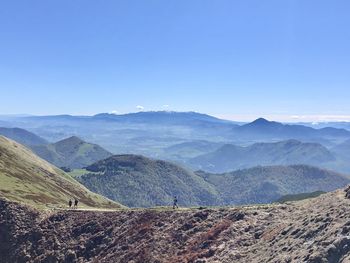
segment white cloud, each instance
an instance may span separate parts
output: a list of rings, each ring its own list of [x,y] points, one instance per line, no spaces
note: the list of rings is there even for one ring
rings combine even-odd
[[[144,109],[144,107],[140,105],[137,105],[136,107],[139,111],[143,111]]]
[[[116,115],[120,113],[116,110],[113,110],[109,113],[111,114],[115,114]]]
[[[166,110],[169,109],[170,106],[166,104],[161,107]]]

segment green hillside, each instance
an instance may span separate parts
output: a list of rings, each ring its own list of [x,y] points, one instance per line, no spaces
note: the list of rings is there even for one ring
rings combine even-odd
[[[11,200],[18,201],[40,207],[55,206],[66,206],[69,198],[78,198],[82,206],[100,208],[117,208],[122,206],[90,191],[73,179],[67,174],[38,157],[31,151],[20,144],[0,135],[0,196],[4,197]]]
[[[89,166],[85,169],[76,169],[70,174],[91,190],[130,207],[145,207],[171,205],[173,196],[177,196],[181,206],[207,206],[270,203],[285,195],[321,191],[328,192],[347,185],[350,180],[343,175],[327,170],[306,165],[276,166],[257,167],[223,174],[213,174],[202,171],[192,172],[170,162],[155,160],[135,155],[116,155]]]
[[[213,174],[200,171],[196,173],[213,186],[215,186],[225,204],[243,204],[266,203],[272,202],[285,195],[313,192],[318,191],[328,192],[343,187],[348,184],[350,180],[343,175],[327,170],[305,165],[293,165],[291,166],[275,166],[257,167],[221,174]]]
[[[277,200],[275,202],[282,203],[293,201],[298,201],[313,198],[320,196],[320,195],[326,193],[322,191],[314,191],[316,192],[307,193],[303,193],[291,195],[287,195],[283,196]]]
[[[116,155],[96,163],[87,167],[86,174],[76,177],[79,181],[91,190],[130,207],[145,207],[167,205],[171,205],[174,196],[178,196],[179,204],[184,206],[205,205],[214,205],[219,204],[218,194],[212,186],[194,173],[169,162],[149,159],[142,156],[132,155]]]
[[[65,167],[73,169],[77,168],[81,168],[89,165],[95,162],[106,158],[112,155],[112,154],[101,147],[99,145],[88,143],[75,136],[62,140],[52,144],[36,146],[32,146],[31,148],[37,155],[58,167]]]

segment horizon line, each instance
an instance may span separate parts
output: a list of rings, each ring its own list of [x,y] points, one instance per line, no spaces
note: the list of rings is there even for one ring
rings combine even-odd
[[[311,123],[315,125],[319,123],[340,122],[350,122],[350,115],[323,114],[319,115],[313,114],[308,115],[304,115],[270,114],[263,114],[259,115],[251,114],[216,114],[204,113],[196,111],[185,111],[163,110],[152,110],[146,111],[137,111],[121,113],[117,112],[102,112],[91,114],[82,113],[78,114],[71,113],[53,114],[28,114],[24,113],[18,114],[0,114],[0,118],[3,117],[8,118],[31,117],[63,116],[82,117],[92,117],[101,114],[107,114],[119,116],[123,116],[123,115],[152,112],[184,113],[195,113],[202,114],[217,118],[223,120],[231,121],[236,122],[245,122],[247,123],[252,122],[260,118],[266,119],[270,121],[274,121],[288,123]]]

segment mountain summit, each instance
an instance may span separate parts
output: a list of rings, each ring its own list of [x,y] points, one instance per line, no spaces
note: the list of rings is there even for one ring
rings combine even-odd
[[[268,125],[272,123],[276,123],[277,122],[272,122],[264,118],[259,118],[257,119],[252,122],[248,124],[245,125],[256,126],[261,126]]]

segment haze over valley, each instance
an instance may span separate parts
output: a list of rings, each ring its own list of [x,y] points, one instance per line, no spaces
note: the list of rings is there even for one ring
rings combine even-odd
[[[241,205],[273,202],[287,195],[309,193],[317,191],[328,192],[344,186],[349,182],[350,166],[347,160],[349,150],[350,130],[332,127],[314,128],[298,124],[285,124],[260,118],[250,123],[241,123],[220,119],[204,114],[192,112],[160,112],[140,112],[123,115],[109,114],[100,114],[92,116],[72,116],[68,115],[50,116],[25,116],[4,118],[8,126],[0,129],[0,134],[27,146],[38,156],[69,173],[76,180],[92,191],[129,207],[141,207],[164,206],[171,204],[173,196],[181,196],[179,202],[180,206],[198,206]]]

